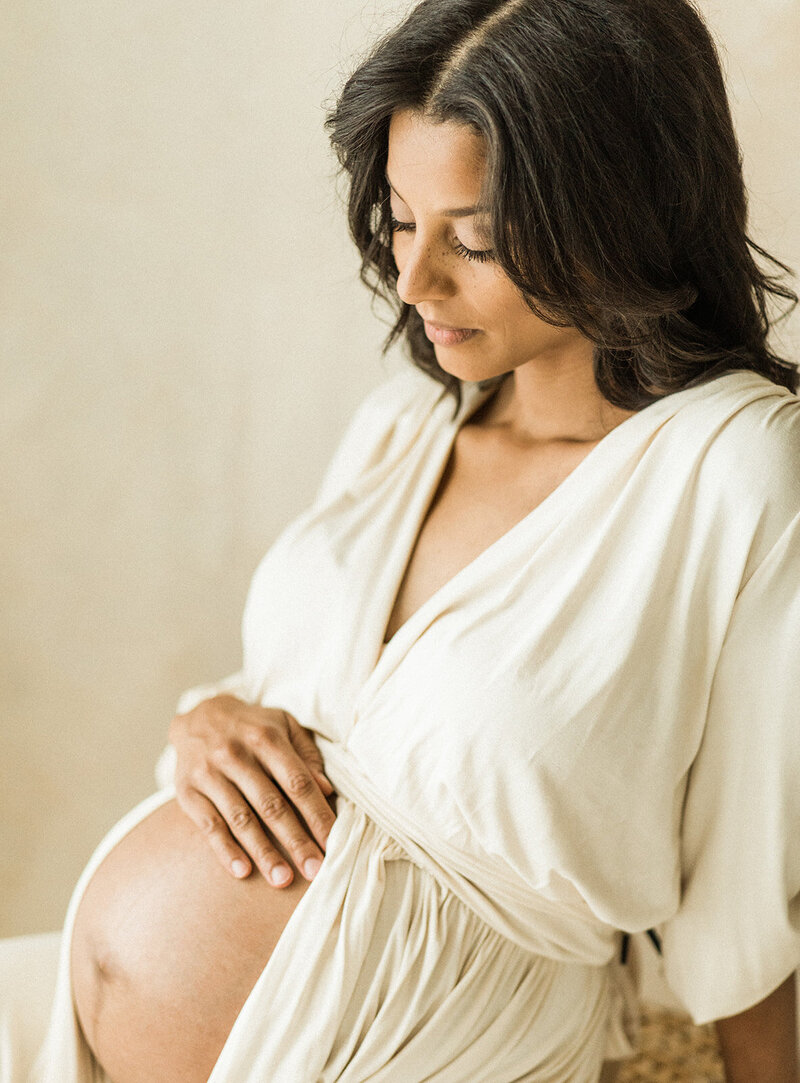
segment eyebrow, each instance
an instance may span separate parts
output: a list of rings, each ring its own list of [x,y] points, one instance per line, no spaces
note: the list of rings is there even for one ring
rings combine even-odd
[[[471,216],[480,213],[487,213],[489,209],[487,205],[476,205],[469,207],[464,207],[445,210],[438,212],[441,216],[446,217],[458,218]],[[392,184],[387,173],[385,176],[387,183],[396,196],[404,202],[406,202],[402,196]]]

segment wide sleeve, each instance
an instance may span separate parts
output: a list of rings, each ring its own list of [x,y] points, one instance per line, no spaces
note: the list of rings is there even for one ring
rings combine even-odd
[[[393,445],[407,436],[406,427],[419,422],[442,393],[442,386],[414,366],[406,365],[371,391],[360,404],[347,424],[324,474],[314,501],[315,507],[331,502],[367,471],[391,455]]]
[[[365,396],[346,425],[325,472],[313,503],[314,509],[330,503],[355,484],[364,472],[377,465],[392,452],[395,444],[409,437],[409,433],[441,395],[441,386],[413,366],[407,366],[383,381]],[[249,673],[246,663],[249,654],[258,655],[258,651],[247,651],[262,624],[257,615],[267,604],[260,584],[259,567],[251,582],[242,622],[243,662],[239,671],[219,681],[190,688],[181,695],[176,706],[176,714],[187,713],[204,700],[223,693],[229,693],[249,702],[255,701],[264,692],[258,673]],[[159,789],[174,784],[175,749],[167,744],[156,763],[155,775]]]
[[[661,927],[666,980],[698,1024],[734,1014],[753,1006],[781,984],[800,963],[800,513],[788,525],[738,595],[714,675],[703,739],[689,776],[681,827],[681,901],[677,913]]]

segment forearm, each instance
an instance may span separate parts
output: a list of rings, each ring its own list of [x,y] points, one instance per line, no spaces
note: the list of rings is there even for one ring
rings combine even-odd
[[[800,1083],[800,1067],[798,1067],[795,977],[793,973],[785,982],[759,1003],[739,1014],[715,1021],[725,1068],[727,1083]]]

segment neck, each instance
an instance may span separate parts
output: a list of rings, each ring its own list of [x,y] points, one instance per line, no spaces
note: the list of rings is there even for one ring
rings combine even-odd
[[[596,443],[615,427],[635,412],[612,405],[601,393],[596,383],[591,363],[566,363],[556,368],[537,367],[531,362],[512,371],[480,412],[480,424],[496,430],[498,435],[518,445],[537,445],[545,443]]]

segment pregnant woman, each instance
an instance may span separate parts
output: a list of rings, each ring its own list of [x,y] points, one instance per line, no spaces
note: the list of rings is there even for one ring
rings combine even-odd
[[[243,668],[229,680],[184,696],[160,768],[161,790],[112,829],[82,875],[66,918],[54,1008],[34,1078],[46,1082],[415,1083],[598,1083],[605,1061],[629,1054],[631,1037],[620,951],[623,934],[658,929],[668,980],[697,1022],[715,1020],[732,1083],[796,1083],[794,971],[800,960],[800,750],[796,732],[800,697],[800,415],[796,368],[769,351],[766,299],[794,296],[755,261],[771,259],[749,239],[739,156],[714,46],[694,9],[682,0],[424,0],[377,46],[348,81],[327,125],[350,184],[349,218],[365,281],[391,301],[414,363],[368,396],[347,429],[311,508],[283,531],[254,574],[243,621]]]

